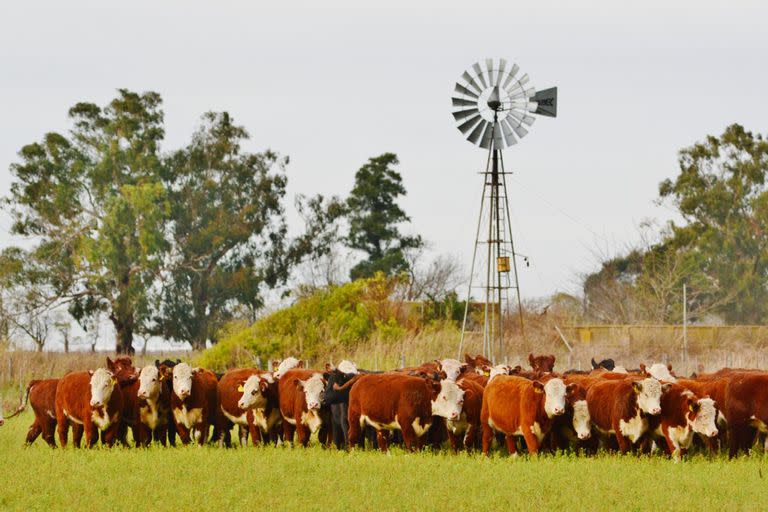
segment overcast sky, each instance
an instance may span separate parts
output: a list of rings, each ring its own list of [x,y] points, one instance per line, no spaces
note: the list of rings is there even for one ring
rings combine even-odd
[[[8,169],[22,145],[38,140],[46,131],[67,130],[66,110],[77,101],[108,102],[119,87],[162,93],[166,115],[166,150],[185,144],[204,110],[226,110],[253,135],[251,150],[272,149],[289,156],[289,207],[296,193],[348,194],[357,168],[371,156],[396,151],[408,194],[401,203],[414,220],[410,229],[431,242],[434,252],[456,254],[468,268],[486,152],[465,141],[454,125],[449,104],[452,89],[461,72],[479,59],[503,57],[518,64],[538,89],[559,86],[559,118],[538,118],[525,140],[505,152],[506,169],[516,172],[509,183],[518,250],[530,257],[532,265],[521,273],[523,296],[532,298],[575,288],[576,276],[596,268],[595,252],[616,251],[638,239],[637,224],[650,217],[664,222],[673,213],[654,204],[658,182],[677,173],[676,151],[737,121],[753,131],[766,132],[768,77],[768,3],[755,1],[616,2],[450,2],[386,1],[382,7],[360,7],[374,2],[325,2],[52,1],[23,0],[0,3],[0,192],[6,195],[10,180]],[[8,217],[0,217],[0,244],[10,244]]]

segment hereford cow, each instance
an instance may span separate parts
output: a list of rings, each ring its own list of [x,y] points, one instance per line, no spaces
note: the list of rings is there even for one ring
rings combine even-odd
[[[710,451],[717,452],[720,446],[725,446],[727,430],[727,422],[722,410],[722,406],[725,402],[725,395],[726,387],[730,379],[727,377],[720,377],[718,378],[709,378],[701,380],[697,379],[678,379],[677,383],[686,388],[692,390],[698,397],[710,397],[714,402],[714,406],[716,410],[716,420],[719,433],[716,438],[710,438],[702,435],[698,435]]]
[[[768,434],[768,373],[760,372],[742,372],[731,374],[725,389],[725,401],[723,405],[723,411],[729,428],[729,457],[734,457],[741,451],[748,451],[754,442],[756,434]]]
[[[136,419],[134,430],[135,441],[138,446],[147,446],[153,440],[166,447],[168,426],[171,421],[170,413],[172,388],[168,383],[169,380],[161,369],[154,365],[148,365],[141,369],[138,380],[137,399],[134,404],[135,409],[133,414]]]
[[[31,426],[29,427],[25,442],[28,445],[32,444],[41,434],[44,441],[53,448],[55,448],[56,416],[55,408],[56,390],[59,380],[57,379],[48,379],[44,380],[31,380],[26,388],[25,401],[10,417],[15,416],[25,409],[28,402],[31,406],[35,417]]]
[[[459,440],[469,452],[476,445],[479,438],[477,434],[480,429],[480,414],[482,406],[482,400],[484,388],[472,378],[463,378],[457,382],[463,393],[463,403],[460,416],[456,419],[445,419],[449,443],[455,453],[458,449]]]
[[[215,374],[207,369],[193,368],[186,363],[180,363],[171,368],[161,366],[164,377],[172,380],[171,408],[177,433],[184,444],[188,444],[192,437],[201,445],[205,444],[209,433],[209,427],[214,424],[217,412],[217,380]]]
[[[349,443],[351,447],[358,446],[362,427],[368,425],[376,429],[379,446],[382,451],[387,451],[387,431],[400,430],[407,450],[412,451],[419,447],[419,440],[430,428],[434,420],[433,415],[456,421],[461,415],[464,393],[455,382],[444,380],[439,381],[395,373],[361,375],[344,385],[351,386],[349,400]]]
[[[604,435],[614,434],[621,453],[626,453],[649,429],[648,415],[657,416],[661,413],[661,394],[672,384],[662,384],[654,378],[646,378],[641,380],[632,378],[607,380],[593,384],[587,392],[587,402],[592,423],[599,432]]]
[[[280,410],[283,420],[283,434],[285,442],[292,442],[295,430],[299,443],[306,448],[308,444],[311,434],[317,432],[321,444],[327,445],[329,441],[330,423],[330,413],[328,409],[322,407],[326,381],[322,373],[310,370],[292,369],[283,374],[279,381],[279,398]]]
[[[488,455],[495,432],[505,434],[507,447],[511,454],[516,454],[515,436],[523,436],[529,453],[533,454],[537,453],[542,440],[549,430],[554,417],[562,415],[565,411],[567,386],[560,378],[553,378],[544,383],[515,376],[497,375],[489,381],[484,392],[481,413],[481,425],[483,430],[482,449],[484,454]]]
[[[445,378],[454,382],[467,370],[467,365],[455,359],[435,360],[438,364],[438,371],[445,373]]]
[[[714,406],[714,401],[710,398],[701,399],[690,390],[678,384],[673,384],[661,395],[661,414],[650,420],[650,430],[655,436],[664,438],[666,451],[677,461],[686,453],[692,442],[694,432],[710,438],[714,438],[718,433],[716,422],[717,411]]]
[[[532,353],[530,353],[528,359],[530,365],[533,371],[543,373],[552,372],[554,368],[555,360],[555,356],[550,354],[551,355],[540,355],[536,356]]]
[[[295,368],[304,368],[304,362],[299,360],[294,357],[289,357],[281,361],[273,361],[273,377],[278,380],[288,371]]]
[[[267,392],[270,384],[275,382],[270,372],[265,372],[252,368],[230,370],[222,376],[217,385],[219,409],[217,429],[219,436],[218,441],[230,446],[229,433],[233,425],[238,425],[240,445],[244,446],[247,442],[248,435],[251,434],[253,443],[257,444],[261,439],[261,433],[254,424],[254,412],[259,411],[263,418],[264,410],[267,406]],[[255,378],[248,382],[251,377]]]
[[[660,363],[654,363],[648,369],[642,363],[640,366],[641,371],[647,375],[656,379],[662,382],[676,382],[676,378],[672,372],[672,364],[665,365]]]
[[[108,446],[112,446],[116,440],[120,425],[120,417],[123,406],[123,399],[119,384],[112,372],[100,367],[95,371],[70,373],[64,376],[57,385],[55,404],[57,428],[61,447],[66,447],[69,425],[73,426],[73,441],[75,446],[79,447],[81,437],[84,431],[86,447],[92,447],[98,439],[98,431],[103,432],[103,441]]]
[[[278,383],[270,372],[258,372],[250,376],[238,390],[242,390],[237,406],[239,410],[247,411],[246,420],[251,438],[254,444],[271,442],[276,444],[280,437],[279,428],[283,419],[280,413],[278,391]]]
[[[583,443],[591,437],[591,420],[586,399],[586,388],[577,382],[573,382],[570,378],[566,378],[566,412],[554,419],[549,433],[550,441],[549,446],[553,451],[558,449],[565,450],[572,444],[582,448],[588,447]]]

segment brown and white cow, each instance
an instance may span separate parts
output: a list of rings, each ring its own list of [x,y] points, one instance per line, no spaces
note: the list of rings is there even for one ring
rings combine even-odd
[[[73,441],[75,446],[79,447],[81,437],[84,431],[86,447],[92,447],[99,438],[98,431],[104,432],[104,443],[109,446],[113,445],[117,437],[120,425],[120,417],[123,406],[123,397],[118,382],[111,372],[102,367],[94,371],[69,373],[60,379],[57,386],[55,402],[57,429],[61,448],[66,446],[69,426],[73,426]]]
[[[515,376],[499,375],[490,379],[484,391],[481,415],[481,425],[483,430],[482,449],[484,454],[488,455],[495,431],[505,435],[507,448],[511,454],[516,454],[515,436],[523,436],[529,453],[533,454],[537,453],[542,440],[549,430],[554,417],[564,414],[566,407],[566,397],[567,387],[560,378],[552,378],[545,383]]]
[[[29,403],[33,411],[35,418],[32,424],[29,428],[25,441],[27,445],[32,444],[41,434],[44,441],[53,448],[55,448],[56,416],[55,407],[56,395],[56,391],[59,379],[48,379],[44,380],[34,380],[30,381],[27,387],[25,401]],[[26,404],[23,404],[12,416],[14,416],[23,410]]]
[[[280,411],[278,391],[278,383],[269,372],[261,372],[250,376],[238,390],[243,389],[237,404],[238,408],[247,412],[246,419],[251,437],[254,444],[261,442],[265,444],[268,442],[277,443],[280,436],[279,429],[282,423],[282,417]]]
[[[572,443],[580,448],[586,448],[585,443],[591,436],[592,427],[586,397],[586,389],[580,384],[571,380],[571,376],[567,376],[564,380],[566,384],[566,412],[554,419],[549,435],[550,439],[549,447],[554,451],[558,449],[567,449]]]
[[[477,433],[480,431],[480,417],[484,387],[471,378],[463,378],[458,381],[459,388],[464,392],[463,397],[463,403],[460,416],[456,419],[445,419],[449,442],[454,452],[458,449],[459,440],[462,440],[465,448],[469,451],[477,444],[478,437]]]
[[[648,415],[657,417],[661,412],[661,396],[663,391],[669,388],[670,384],[661,384],[658,380],[649,377],[641,380],[631,379],[607,380],[593,384],[587,392],[587,401],[591,420],[597,431],[606,436],[611,434],[615,436],[619,448],[622,453],[626,453],[635,442],[636,444],[649,429]]]
[[[379,448],[384,452],[387,448],[388,431],[400,430],[407,450],[412,451],[419,447],[421,438],[427,433],[435,420],[434,415],[451,420],[459,420],[462,410],[464,392],[454,381],[427,379],[393,372],[388,374],[370,374],[357,376],[342,387],[345,388],[351,385],[349,400],[349,447],[356,447],[361,440],[361,432],[364,426],[368,425],[376,429]]]
[[[697,433],[710,438],[717,436],[718,432],[716,421],[717,411],[711,398],[705,398],[701,399],[690,390],[678,384],[673,384],[662,394],[660,402],[662,413],[650,420],[653,435],[664,438],[666,450],[675,460],[679,460],[687,451],[693,440],[693,434]]]
[[[188,444],[192,437],[201,445],[205,444],[209,434],[209,426],[214,425],[217,412],[217,382],[216,375],[208,369],[194,368],[186,363],[180,363],[171,368],[161,366],[165,377],[172,380],[171,408],[176,428],[180,438],[184,444]]]
[[[153,439],[165,446],[167,441],[167,433],[169,425],[169,417],[172,390],[165,372],[155,365],[148,365],[141,369],[138,380],[137,399],[134,404],[135,410],[133,414],[136,419],[134,430],[136,444],[140,446],[147,446]]]
[[[760,435],[768,434],[768,373],[747,371],[731,373],[725,389],[725,401],[722,409],[728,425],[729,451],[729,457],[734,457],[741,451],[748,451],[754,442],[756,434]]]
[[[238,425],[240,444],[244,446],[250,432],[254,445],[261,440],[260,426],[254,425],[254,413],[261,416],[255,420],[260,421],[268,404],[268,393],[270,384],[275,382],[271,372],[266,372],[253,368],[235,369],[226,372],[218,382],[218,400],[220,411],[217,430],[222,437],[219,441],[229,446],[229,438],[228,433],[233,425]]]
[[[282,417],[283,433],[283,442],[292,442],[295,430],[299,442],[304,448],[308,445],[311,434],[317,432],[321,444],[328,445],[330,441],[330,411],[322,406],[326,383],[322,373],[313,370],[291,369],[282,374],[278,386],[279,406]]]
[[[294,357],[289,357],[279,361],[273,361],[273,377],[278,380],[288,371],[292,369],[304,369],[304,362]]]

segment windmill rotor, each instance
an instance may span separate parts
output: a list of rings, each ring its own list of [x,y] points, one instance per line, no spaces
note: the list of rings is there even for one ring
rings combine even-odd
[[[509,65],[505,59],[486,59],[474,64],[464,72],[454,86],[452,98],[453,116],[457,127],[469,141],[485,149],[504,149],[517,143],[518,139],[524,137],[535,120],[534,115],[557,117],[557,87],[537,92],[530,82],[528,74],[519,75],[520,69],[517,64]]]

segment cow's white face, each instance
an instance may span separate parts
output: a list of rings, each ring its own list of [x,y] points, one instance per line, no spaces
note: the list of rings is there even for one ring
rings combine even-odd
[[[589,413],[587,401],[585,400],[579,400],[573,403],[573,427],[579,439],[583,440],[588,439],[591,435],[591,418]]]
[[[656,378],[646,378],[641,381],[637,381],[633,383],[634,390],[637,394],[637,403],[641,411],[651,415],[658,415],[661,411],[660,400],[662,392],[662,385]]]
[[[440,369],[446,373],[446,379],[452,381],[456,381],[461,373],[461,371],[464,366],[464,364],[459,361],[455,359],[445,359],[440,361]]]
[[[718,435],[717,420],[717,411],[714,400],[710,398],[703,398],[698,400],[699,410],[692,423],[692,427],[694,431],[708,437],[714,437]]]
[[[266,397],[263,395],[270,383],[259,375],[251,375],[245,382],[243,385],[243,392],[241,397],[238,402],[238,407],[243,410],[254,408],[258,409],[266,407]]]
[[[464,391],[454,381],[444,378],[441,382],[441,389],[436,399],[431,402],[433,415],[439,416],[453,420],[458,419],[461,414],[464,400]]]
[[[347,374],[358,374],[358,369],[355,363],[347,360],[343,360],[338,364],[337,369],[341,372]]]
[[[544,406],[547,416],[550,417],[561,415],[564,413],[566,404],[566,386],[562,379],[554,378],[548,381],[544,384],[545,402]]]
[[[280,362],[277,369],[273,372],[274,378],[279,379],[289,370],[297,367],[300,362],[297,358],[293,357],[288,357]]]
[[[667,366],[659,363],[654,363],[647,371],[652,377],[660,381],[672,382],[676,382],[676,378],[672,376]]]
[[[197,369],[193,369],[188,363],[179,363],[173,367],[173,382],[172,384],[174,393],[182,400],[190,396],[191,392],[193,377],[194,373],[196,373]]]
[[[510,367],[506,365],[496,365],[490,369],[489,378],[489,383],[495,376],[502,375],[509,375]]]
[[[305,397],[308,410],[318,410],[323,399],[325,391],[325,382],[323,379],[321,374],[314,374],[312,377],[304,381],[300,381],[300,386],[303,390]]]
[[[156,400],[161,392],[162,386],[161,374],[156,366],[152,365],[148,365],[141,369],[139,377],[139,382],[138,397],[143,399]]]
[[[91,392],[91,396],[90,405],[93,407],[102,407],[109,403],[116,380],[111,372],[103,368],[98,368],[91,376],[90,382]]]

